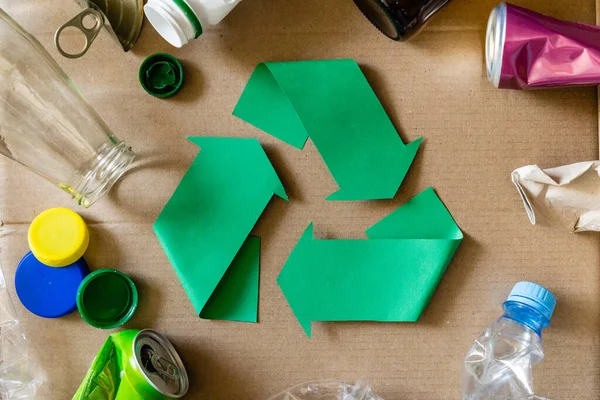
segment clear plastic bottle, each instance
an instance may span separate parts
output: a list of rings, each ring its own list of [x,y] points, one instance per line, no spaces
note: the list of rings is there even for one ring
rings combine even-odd
[[[554,296],[543,287],[531,282],[520,282],[515,285],[504,305],[505,314],[483,331],[466,355],[463,368],[462,389],[462,400],[530,400],[543,398],[535,396],[532,383],[532,367],[542,361],[543,355],[541,331],[548,326],[556,303]]]

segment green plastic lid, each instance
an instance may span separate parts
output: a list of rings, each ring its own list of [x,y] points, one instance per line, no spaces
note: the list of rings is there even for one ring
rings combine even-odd
[[[174,57],[165,53],[156,53],[146,58],[140,66],[139,75],[139,80],[145,91],[153,96],[160,98],[167,98],[173,96],[181,87],[183,83],[183,68],[180,62]]]
[[[95,327],[103,329],[110,329],[118,327],[127,322],[132,316],[137,308],[138,300],[138,292],[132,280],[124,274],[114,269],[100,269],[89,274],[80,284],[77,293],[77,307],[82,318],[89,324]]]

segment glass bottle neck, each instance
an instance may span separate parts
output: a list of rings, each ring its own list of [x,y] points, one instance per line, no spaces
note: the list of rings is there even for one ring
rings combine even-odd
[[[59,184],[60,187],[67,192],[81,205],[85,207],[89,207],[107,191],[111,188],[116,181],[123,175],[135,157],[135,153],[123,141],[115,141],[117,142],[103,144],[96,152],[95,157],[91,159],[80,168],[71,178],[68,184]]]
[[[550,321],[542,314],[530,306],[516,301],[506,301],[504,304],[504,308],[505,312],[503,317],[513,320],[531,329],[541,337],[543,329],[548,326]]]

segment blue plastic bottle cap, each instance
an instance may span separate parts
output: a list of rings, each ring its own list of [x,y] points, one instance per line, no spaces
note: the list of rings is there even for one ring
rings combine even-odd
[[[517,302],[528,305],[542,314],[549,320],[551,317],[556,305],[556,299],[552,293],[540,285],[530,282],[518,282],[513,288],[507,300]]]
[[[89,271],[85,260],[81,258],[73,264],[60,268],[50,267],[38,261],[30,251],[21,260],[15,273],[15,288],[20,301],[29,311],[36,315],[47,318],[57,318],[72,312],[77,308],[76,299],[77,291],[80,284]]]

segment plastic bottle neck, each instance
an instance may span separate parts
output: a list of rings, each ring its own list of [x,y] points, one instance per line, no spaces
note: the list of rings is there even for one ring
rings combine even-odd
[[[149,0],[144,7],[145,14],[149,21],[161,36],[171,44],[176,47],[180,47],[192,40],[198,37],[202,34],[204,23],[191,6],[184,0]]]
[[[504,308],[505,312],[503,317],[513,320],[531,329],[541,337],[543,329],[548,326],[550,322],[548,318],[530,306],[516,301],[506,301],[504,304]]]
[[[181,47],[192,40],[199,37],[207,26],[218,24],[224,17],[228,15],[241,0],[148,0],[144,8],[146,17],[161,36],[171,44],[177,47]]]

